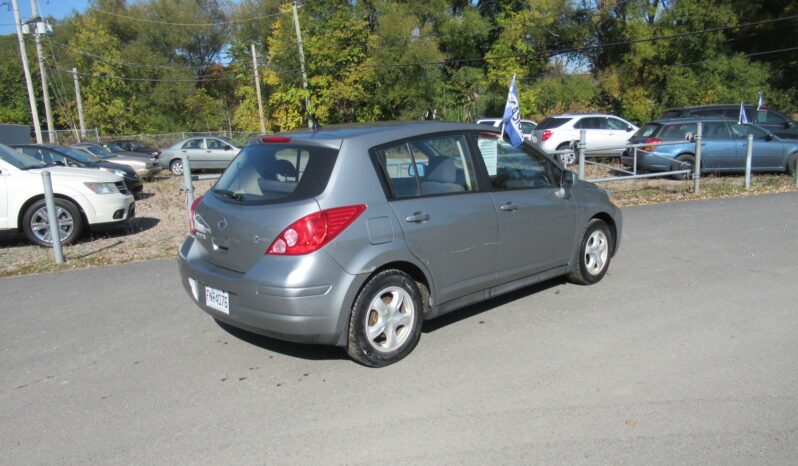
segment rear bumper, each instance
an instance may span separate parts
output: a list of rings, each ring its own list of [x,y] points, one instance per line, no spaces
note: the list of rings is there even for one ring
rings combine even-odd
[[[245,274],[232,271],[209,263],[200,257],[200,245],[190,235],[180,249],[178,261],[182,284],[193,301],[202,309],[216,319],[242,329],[262,335],[288,341],[343,346],[346,342],[346,332],[351,306],[357,291],[366,279],[366,275],[354,275],[347,273],[325,253],[319,250],[313,269],[317,272],[304,283],[288,287],[282,282],[288,276],[282,266],[277,266],[264,259]],[[228,292],[229,298],[229,315],[205,304],[205,286]],[[303,259],[298,258],[295,264],[300,264]]]
[[[674,160],[665,154],[658,154],[661,156],[655,156],[656,152],[648,152],[641,150],[637,150],[637,161],[636,165],[638,170],[651,171],[670,171]],[[627,150],[622,153],[621,157],[621,161],[624,167],[629,168],[634,167],[634,159],[631,152]]]

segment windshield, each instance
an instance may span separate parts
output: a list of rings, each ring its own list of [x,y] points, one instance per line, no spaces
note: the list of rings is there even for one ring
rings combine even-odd
[[[563,118],[547,117],[534,129],[538,130],[542,130],[556,128],[561,126],[567,122],[571,120],[571,118]]]
[[[255,144],[246,146],[233,161],[215,185],[213,192],[221,197],[249,203],[267,203],[286,202],[307,199],[318,195],[325,189],[337,157],[337,151],[332,149],[286,144]]]
[[[103,148],[112,153],[124,152],[125,150],[119,146],[115,144],[111,143],[103,143]]]
[[[634,134],[633,138],[646,138],[653,137],[657,132],[661,125],[653,123],[650,123],[643,126]]]
[[[0,159],[19,169],[25,170],[26,169],[46,167],[45,164],[31,157],[2,144],[0,144]]]
[[[94,163],[98,161],[98,158],[84,152],[70,148],[62,147],[57,147],[56,150],[63,153],[68,156],[80,162],[87,163]]]
[[[97,158],[102,159],[106,159],[114,157],[114,155],[107,151],[99,147],[95,146],[81,146],[80,149],[86,151],[90,152],[92,154]]]

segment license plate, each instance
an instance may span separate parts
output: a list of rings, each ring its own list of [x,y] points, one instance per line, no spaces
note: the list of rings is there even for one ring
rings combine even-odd
[[[228,292],[205,286],[205,301],[208,306],[229,315],[229,296]]]

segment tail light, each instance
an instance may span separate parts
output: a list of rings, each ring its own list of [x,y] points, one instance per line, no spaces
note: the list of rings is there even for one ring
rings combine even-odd
[[[195,218],[196,211],[197,207],[201,201],[203,196],[200,196],[194,200],[192,204],[190,209],[189,226],[191,235],[196,235]]]
[[[261,142],[264,143],[287,143],[291,141],[291,137],[261,137]]]
[[[160,156],[163,152],[159,150],[155,150],[157,151],[152,152],[152,156],[155,158],[159,158]]]
[[[541,138],[543,142],[549,139],[553,134],[554,133],[550,130],[544,130],[544,131]]]
[[[644,144],[653,143],[662,143],[663,141],[659,139],[655,138],[649,138],[648,140],[644,141]],[[658,146],[654,145],[650,145],[652,146],[647,146],[643,147],[644,152],[645,151],[651,151],[653,150]]]
[[[278,255],[302,255],[316,251],[331,241],[342,232],[366,210],[366,205],[353,205],[344,207],[323,210],[306,216],[298,220],[286,228],[274,241],[265,254]]]

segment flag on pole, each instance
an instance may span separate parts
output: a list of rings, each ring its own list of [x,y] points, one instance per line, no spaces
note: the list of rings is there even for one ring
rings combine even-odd
[[[759,96],[758,100],[757,109],[758,111],[762,109],[763,105],[764,94],[763,92],[759,92]]]
[[[740,109],[739,117],[738,120],[738,124],[748,124],[749,122],[746,114],[745,107],[743,102],[741,102]]]
[[[502,134],[506,131],[510,138],[511,142],[514,147],[520,147],[523,141],[523,137],[520,122],[520,109],[515,81],[516,77],[514,73],[511,83],[502,120]]]

